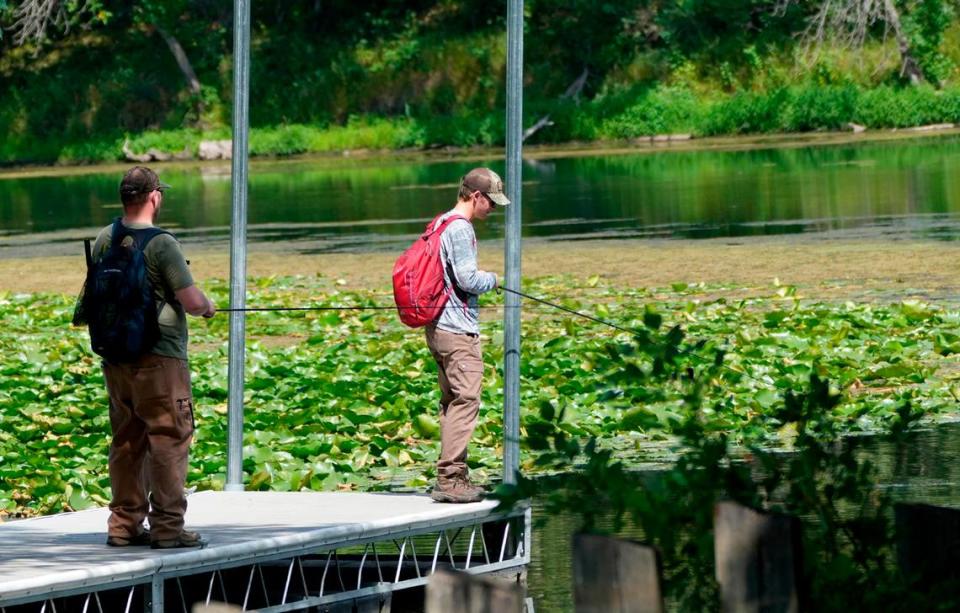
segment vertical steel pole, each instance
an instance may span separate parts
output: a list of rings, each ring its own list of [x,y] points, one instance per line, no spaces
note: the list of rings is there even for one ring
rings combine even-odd
[[[153,613],[163,613],[165,608],[164,595],[164,580],[159,576],[155,576],[150,584],[149,601],[146,609]],[[144,584],[145,597],[147,595],[146,588]]]
[[[247,214],[249,103],[250,0],[234,0],[234,83],[233,106],[231,260],[230,295],[230,317],[228,383],[228,438],[226,491],[243,491],[242,458],[244,377],[245,363],[245,314],[241,309],[245,308],[246,276],[246,230]]]
[[[521,278],[521,195],[523,71],[523,0],[508,0],[507,25],[507,76],[506,181],[508,194],[511,204],[506,208],[505,259],[506,287],[519,291]],[[521,325],[520,296],[512,293],[505,293],[504,326],[504,483],[515,484],[519,465],[519,392]]]

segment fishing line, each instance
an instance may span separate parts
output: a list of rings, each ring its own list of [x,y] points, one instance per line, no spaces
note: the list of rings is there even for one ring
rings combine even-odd
[[[497,291],[505,291],[543,304],[560,310],[592,321],[635,336],[639,335],[639,331],[629,329],[610,322],[563,306],[546,300],[504,287],[498,287]],[[719,366],[739,376],[745,377],[759,382],[761,380],[743,371],[739,370],[733,367],[721,362]],[[708,362],[714,361],[714,359],[691,350],[690,354]]]
[[[259,307],[237,308],[218,308],[216,313],[227,312],[272,312],[295,311],[347,311],[351,310],[355,311],[372,310],[397,310],[401,308],[407,309],[426,308],[460,308],[451,305],[429,306],[412,306],[406,307],[373,305],[367,306],[355,305],[350,306],[320,306],[298,307]],[[509,307],[505,305],[489,305],[477,308],[489,309],[494,308],[520,308],[518,307]]]
[[[260,312],[337,311],[395,310],[402,308],[412,309],[425,307],[412,306],[408,307],[373,305],[366,306],[358,305],[350,306],[320,306],[298,307],[255,307],[218,309],[218,312]],[[564,312],[635,336],[639,335],[639,331],[627,328],[614,323],[564,306],[547,300],[505,287],[497,287],[497,293],[507,292]],[[719,364],[724,368],[740,376],[744,376],[752,379],[752,376],[725,364]],[[519,304],[515,307],[504,305],[491,305],[481,308],[520,308]],[[713,361],[706,356],[690,352],[703,360]],[[454,308],[449,305],[443,305],[439,307],[435,306],[430,308]]]
[[[227,312],[272,312],[295,311],[339,311],[354,310],[358,311],[363,310],[394,310],[399,307],[394,306],[321,306],[299,307],[257,307],[235,308],[218,308],[216,313]]]
[[[391,310],[406,309],[429,308],[461,308],[448,304],[429,306],[418,305],[405,307],[376,305],[322,306],[288,307],[261,307],[227,308],[217,309],[217,312],[262,312],[335,311]],[[503,287],[498,287],[497,292],[505,291],[542,304],[601,324],[633,335],[637,334],[637,330],[632,330],[587,314],[563,306],[544,299],[529,295],[518,291]],[[521,308],[520,306],[496,305],[479,306],[476,308],[497,309]]]
[[[640,335],[637,330],[631,330],[610,322],[551,302],[546,300],[504,287],[498,287],[497,291],[505,291],[543,304],[560,310],[627,333],[636,336]],[[758,381],[759,380],[745,372],[741,371],[721,362],[719,366],[739,375]],[[691,350],[690,354],[706,361],[714,361],[710,358]]]
[[[461,308],[445,304],[437,306],[412,306],[406,307],[374,305],[326,306],[284,307],[254,307],[217,309],[217,312],[274,312],[297,311],[343,311],[386,310],[428,308]],[[557,304],[553,302],[504,287],[498,287],[497,292],[505,291],[562,311],[612,328],[636,336],[638,332],[576,310]],[[482,308],[520,308],[519,304],[515,307],[504,305],[490,305]]]

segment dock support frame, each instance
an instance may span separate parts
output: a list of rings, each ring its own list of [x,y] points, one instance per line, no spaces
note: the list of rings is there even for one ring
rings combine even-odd
[[[161,559],[154,572],[135,577],[115,577],[97,584],[64,586],[10,599],[0,598],[0,611],[14,606],[16,611],[47,612],[55,610],[78,610],[101,613],[108,609],[101,601],[120,602],[125,613],[134,613],[141,610],[153,613],[188,613],[195,602],[228,602],[248,610],[275,613],[300,610],[380,596],[385,599],[395,592],[425,585],[433,573],[442,568],[476,574],[522,572],[529,563],[531,547],[531,508],[523,507],[510,512],[451,519],[428,525],[412,526],[404,530],[383,530],[336,540],[320,540],[289,547],[271,548],[255,541],[225,548],[223,556],[208,555],[203,562],[178,563],[178,554]]]

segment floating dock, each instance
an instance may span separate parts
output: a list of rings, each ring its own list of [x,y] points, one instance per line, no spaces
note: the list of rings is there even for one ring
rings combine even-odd
[[[436,569],[454,569],[472,573],[520,573],[529,562],[531,519],[529,507],[498,513],[493,501],[465,504],[439,504],[424,495],[373,493],[255,492],[199,492],[188,497],[187,528],[200,532],[208,543],[204,549],[153,550],[148,547],[113,548],[105,545],[108,510],[101,508],[0,524],[0,613],[45,612],[181,611],[188,613],[196,602],[228,602],[249,610],[268,612],[293,611],[316,607],[321,611],[332,605],[363,603],[363,610],[378,610],[396,592],[422,586]]]

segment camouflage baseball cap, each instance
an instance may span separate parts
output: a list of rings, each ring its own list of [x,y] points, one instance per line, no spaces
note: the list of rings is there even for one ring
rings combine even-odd
[[[487,196],[495,203],[500,206],[510,205],[510,201],[505,195],[503,191],[503,182],[499,176],[493,171],[488,168],[480,167],[472,170],[465,175],[461,181],[461,185],[472,191],[479,191]]]
[[[139,194],[149,193],[155,190],[164,190],[170,188],[169,185],[160,181],[156,173],[147,167],[136,166],[126,172],[121,181],[119,189],[121,196],[133,196]]]

